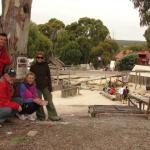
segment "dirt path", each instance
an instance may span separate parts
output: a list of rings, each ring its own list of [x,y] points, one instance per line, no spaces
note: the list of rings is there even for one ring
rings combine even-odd
[[[62,98],[61,99],[61,94],[58,90],[58,92],[54,92],[53,95],[54,103],[57,109],[58,113],[62,115],[66,114],[70,115],[72,114],[76,114],[87,115],[88,110],[88,106],[91,105],[124,105],[120,102],[116,101],[112,101],[105,97],[98,93],[100,92],[98,91],[82,90],[80,91],[81,95],[78,95],[74,97]]]

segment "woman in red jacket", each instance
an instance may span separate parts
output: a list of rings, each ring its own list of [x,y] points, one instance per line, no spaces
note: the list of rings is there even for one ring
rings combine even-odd
[[[5,67],[11,64],[10,56],[8,54],[8,50],[6,49],[7,41],[7,35],[4,33],[0,33],[0,78],[4,73],[4,71]]]
[[[12,99],[13,91],[12,84],[13,84],[15,80],[16,74],[15,70],[11,68],[9,68],[5,74],[0,79],[0,124],[4,122],[4,121],[10,117],[11,117],[18,111],[20,112],[22,109],[21,105],[21,101],[17,103],[18,102],[13,102]],[[1,128],[1,124],[0,126]]]

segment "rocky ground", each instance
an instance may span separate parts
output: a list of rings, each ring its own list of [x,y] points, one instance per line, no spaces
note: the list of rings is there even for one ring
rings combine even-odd
[[[122,105],[121,102],[117,102],[111,101],[99,94],[99,91],[82,90],[80,95],[75,97],[65,98],[60,98],[60,92],[54,92],[53,94],[54,102],[56,106],[58,112],[64,120],[60,122],[39,122],[23,121],[15,119],[10,123],[6,123],[0,130],[0,150],[61,150],[59,149],[66,150],[149,150],[150,144],[150,121],[143,117],[129,116],[121,116],[103,115],[98,118],[91,118],[88,114],[88,105],[101,105],[99,104],[108,105]],[[29,134],[29,131],[37,131],[32,134]]]

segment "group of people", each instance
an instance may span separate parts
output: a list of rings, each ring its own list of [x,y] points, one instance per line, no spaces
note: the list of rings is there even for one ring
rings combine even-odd
[[[123,84],[121,88],[119,88],[118,92],[120,100],[126,100],[128,96],[129,91],[128,86],[124,87]]]
[[[37,120],[45,120],[45,116],[44,114],[43,107],[41,106],[46,106],[48,113],[48,119],[54,121],[59,121],[61,118],[58,116],[52,100],[52,88],[51,77],[49,68],[48,64],[45,60],[45,57],[43,52],[37,52],[35,59],[35,61],[32,65],[28,74],[26,75],[24,80],[20,83],[15,86],[14,86],[16,82],[16,73],[15,69],[11,67],[12,60],[10,56],[9,55],[7,47],[6,49],[7,43],[7,35],[4,33],[0,33],[0,127],[2,127],[2,125],[5,121],[11,117],[16,116],[23,120],[28,119],[32,120],[36,119],[32,117],[32,113],[36,113],[36,116]]]
[[[115,95],[117,91],[116,90],[114,86],[110,80],[103,89],[103,91],[112,95]]]
[[[123,85],[117,90],[114,86],[110,80],[103,89],[103,91],[111,95],[117,95],[120,100],[126,100],[129,92],[128,86],[124,87],[126,86]]]

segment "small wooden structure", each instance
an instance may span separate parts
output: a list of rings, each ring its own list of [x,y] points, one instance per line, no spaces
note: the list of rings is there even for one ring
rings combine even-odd
[[[130,105],[136,106],[134,107],[141,109],[139,110],[146,112],[144,113],[149,114],[150,106],[150,97],[140,96],[142,95],[136,94],[129,94],[128,97],[128,106],[132,106]],[[147,108],[145,110],[145,106],[146,104]]]
[[[61,90],[61,97],[66,98],[67,97],[74,96],[78,94],[79,96],[79,87],[77,86],[71,86],[73,87],[68,87]]]
[[[148,118],[146,119],[150,119],[150,99],[149,97],[145,97],[137,94],[129,94],[128,97],[128,106],[112,105],[93,105],[89,106],[89,111],[88,111],[92,118],[93,117],[98,117],[105,114],[114,115],[122,115],[126,116],[124,115],[130,116],[128,115],[143,116]],[[146,104],[147,108],[145,108],[145,106]]]
[[[135,65],[135,66],[131,72],[130,73],[129,81],[132,83],[135,83],[135,90],[138,84],[139,86],[140,84],[140,88],[142,84],[143,85],[146,86],[147,91],[149,86],[150,88],[150,66]]]
[[[118,105],[93,105],[89,106],[88,114],[89,113],[91,117],[100,117],[102,115],[124,115],[122,116],[128,115],[126,116],[133,115],[139,115],[139,116],[143,115],[141,116],[145,115],[144,112],[140,111],[138,108],[131,106],[133,107]]]

